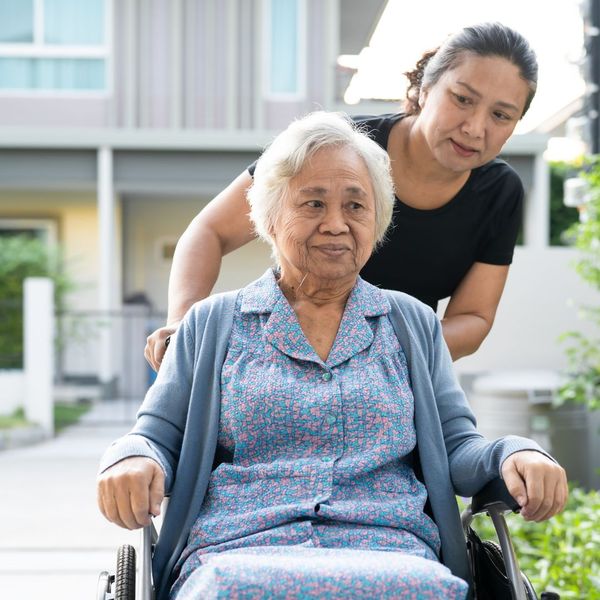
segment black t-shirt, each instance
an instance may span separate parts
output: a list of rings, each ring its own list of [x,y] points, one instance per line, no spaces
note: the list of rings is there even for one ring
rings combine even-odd
[[[363,278],[373,284],[383,288],[398,290],[414,296],[436,310],[438,300],[451,296],[473,263],[480,262],[498,265],[507,265],[511,263],[515,244],[520,225],[524,193],[522,184],[516,172],[502,160],[495,159],[473,170],[468,180],[456,196],[443,206],[432,210],[414,209],[396,198],[393,219],[385,242],[371,257],[361,272]],[[377,116],[352,118],[370,137],[386,150],[390,129],[404,114],[388,114]]]

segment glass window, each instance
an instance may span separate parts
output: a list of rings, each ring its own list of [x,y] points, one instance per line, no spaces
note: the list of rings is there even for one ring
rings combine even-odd
[[[47,59],[25,58],[0,58],[0,89],[27,90],[101,90],[105,88],[105,76],[104,59]]]
[[[0,0],[0,43],[33,43],[33,25],[34,21],[33,0]]]
[[[106,0],[0,0],[0,90],[89,91],[103,91],[107,86],[106,67],[108,52],[106,44],[105,18]]]
[[[276,94],[289,94],[298,92],[297,56],[298,50],[298,8],[296,0],[272,0],[271,5],[271,14],[270,33],[271,41],[270,64],[270,92]]]
[[[269,5],[267,29],[269,43],[268,48],[266,73],[268,77],[267,93],[276,96],[297,96],[303,94],[303,68],[304,61],[302,44],[304,33],[304,0],[270,0]]]
[[[75,45],[98,45],[104,43],[104,0],[98,0],[49,0],[44,0],[44,43],[48,44]]]

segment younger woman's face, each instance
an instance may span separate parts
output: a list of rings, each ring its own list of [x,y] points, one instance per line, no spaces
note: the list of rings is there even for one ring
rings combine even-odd
[[[435,84],[421,93],[420,101],[421,111],[418,117],[418,123],[434,159],[445,169],[456,172],[465,172],[490,161],[498,155],[523,113],[529,93],[528,83],[520,76],[518,67],[508,60],[500,57],[482,57],[466,51],[456,67],[445,72]]]

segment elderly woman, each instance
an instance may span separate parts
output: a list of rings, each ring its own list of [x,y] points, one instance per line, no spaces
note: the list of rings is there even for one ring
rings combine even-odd
[[[468,564],[454,494],[469,496],[500,473],[528,519],[543,520],[561,510],[567,498],[566,473],[531,440],[511,436],[490,443],[477,433],[471,411],[453,375],[451,359],[432,309],[403,294],[381,290],[365,282],[357,275],[385,233],[391,217],[394,196],[387,153],[338,114],[315,113],[293,123],[279,135],[259,160],[249,197],[255,230],[270,243],[278,266],[240,291],[211,297],[194,306],[181,324],[131,433],[113,444],[103,458],[98,488],[99,505],[106,518],[129,529],[143,526],[159,512],[164,493],[173,494],[153,560],[160,598],[218,598],[465,598],[468,593]]]

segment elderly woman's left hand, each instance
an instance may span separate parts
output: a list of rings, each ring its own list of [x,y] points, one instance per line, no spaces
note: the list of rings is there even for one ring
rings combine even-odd
[[[563,510],[568,497],[568,489],[565,469],[540,452],[534,451],[519,451],[509,456],[503,463],[501,468],[502,476],[510,493],[521,506],[521,515],[527,520],[539,522],[548,519]]]

